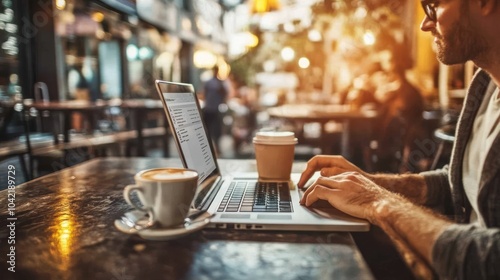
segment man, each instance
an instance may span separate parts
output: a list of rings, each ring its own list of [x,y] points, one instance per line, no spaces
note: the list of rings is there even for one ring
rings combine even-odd
[[[224,82],[219,77],[219,70],[218,66],[214,66],[213,70],[213,77],[205,83],[204,88],[204,95],[205,105],[203,109],[203,117],[205,122],[207,126],[207,129],[215,145],[217,152],[221,151],[220,150],[219,141],[222,135],[222,126],[223,118],[222,114],[219,109],[219,106],[225,102],[228,95],[228,90]]]
[[[439,60],[446,64],[463,63],[471,59],[479,69],[470,86],[457,127],[456,138],[449,167],[439,170],[415,174],[395,175],[367,174],[341,157],[329,156],[318,156],[309,161],[298,185],[302,188],[315,171],[321,171],[322,176],[306,191],[301,202],[307,206],[320,199],[326,200],[335,207],[351,215],[366,219],[374,224],[391,230],[391,234],[404,241],[432,266],[437,274],[443,279],[500,279],[500,99],[498,87],[500,83],[500,0],[422,0],[426,16],[421,25],[422,30],[433,34]],[[453,214],[454,222],[428,208],[440,209],[444,215]]]

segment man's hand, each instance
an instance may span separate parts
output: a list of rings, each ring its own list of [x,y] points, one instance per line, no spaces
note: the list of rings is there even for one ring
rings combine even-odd
[[[365,176],[365,177],[369,177],[369,174],[363,171],[359,168],[341,156],[318,155],[309,160],[307,164],[306,169],[304,170],[298,183],[298,187],[301,189],[316,171],[320,171],[321,176],[328,177],[333,176],[347,172],[356,172]]]
[[[395,194],[390,192],[376,184],[361,174],[356,172],[348,172],[329,177],[320,177],[306,190],[300,202],[303,205],[309,206],[318,200],[326,200],[334,207],[352,216],[368,220],[372,223],[376,223],[375,215],[379,212],[384,210],[385,206],[389,203],[398,203],[402,198]]]

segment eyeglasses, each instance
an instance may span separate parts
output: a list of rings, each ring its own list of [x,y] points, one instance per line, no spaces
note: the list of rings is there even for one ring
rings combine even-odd
[[[437,20],[436,9],[436,0],[421,0],[421,4],[423,8],[426,15],[430,20],[435,21]]]

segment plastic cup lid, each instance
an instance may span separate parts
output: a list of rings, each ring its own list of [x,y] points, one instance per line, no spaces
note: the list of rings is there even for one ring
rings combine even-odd
[[[267,131],[265,132],[257,132],[254,138],[253,139],[253,143],[257,144],[278,145],[282,145],[297,144],[298,140],[295,137],[294,132],[286,131]]]

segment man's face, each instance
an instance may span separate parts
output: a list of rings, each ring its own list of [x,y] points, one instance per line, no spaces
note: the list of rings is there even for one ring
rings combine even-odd
[[[442,0],[436,7],[437,20],[431,24],[424,27],[425,21],[422,25],[422,30],[429,31],[433,34],[435,43],[437,48],[437,57],[443,63],[448,65],[462,63],[471,60],[480,59],[485,49],[485,40],[479,34],[478,30],[474,28],[474,23],[471,19],[468,6],[469,4],[468,0]]]

